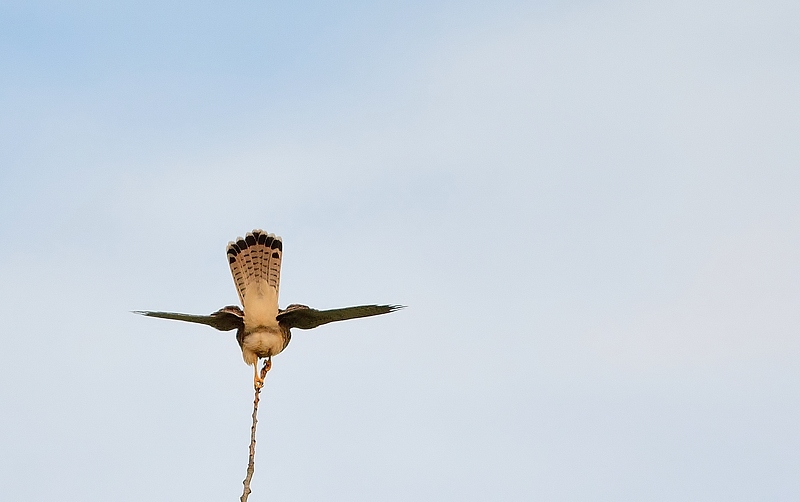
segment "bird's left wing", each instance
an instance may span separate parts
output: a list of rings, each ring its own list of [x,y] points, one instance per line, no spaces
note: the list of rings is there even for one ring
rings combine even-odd
[[[134,311],[133,313],[144,315],[149,317],[153,317],[183,321],[204,324],[215,328],[221,331],[227,331],[243,327],[242,311],[236,306],[232,307],[226,307],[209,315],[198,315],[168,312],[148,311]]]
[[[366,305],[327,310],[321,310],[313,309],[303,305],[289,305],[286,310],[278,314],[277,319],[280,323],[290,328],[311,329],[327,323],[384,314],[392,312],[404,308],[403,306],[395,305]]]

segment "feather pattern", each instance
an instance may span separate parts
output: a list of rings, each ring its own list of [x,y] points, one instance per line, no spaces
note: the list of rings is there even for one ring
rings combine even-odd
[[[240,301],[244,302],[244,298],[249,288],[257,286],[263,281],[277,292],[279,288],[282,256],[282,239],[272,234],[268,234],[261,230],[255,230],[247,234],[244,238],[240,237],[228,244],[227,255],[232,275],[239,295]]]
[[[280,237],[257,229],[228,244],[227,255],[231,271],[245,314],[245,324],[250,330],[261,326],[277,326],[275,318],[278,313],[278,299],[282,253],[282,241]]]

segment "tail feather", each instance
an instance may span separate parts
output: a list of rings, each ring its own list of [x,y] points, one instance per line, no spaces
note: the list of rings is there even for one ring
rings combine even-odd
[[[268,276],[267,280],[269,284],[274,285],[275,289],[279,291],[280,279],[280,273],[282,257],[282,242],[279,237],[274,239],[266,253],[270,255],[268,261]]]
[[[237,290],[241,304],[243,301],[243,293],[246,288],[246,282],[245,267],[243,266],[244,258],[241,254],[241,249],[236,242],[231,241],[228,245],[227,250],[227,254],[231,271]]]
[[[228,244],[227,253],[232,275],[241,301],[244,307],[245,298],[249,292],[257,291],[259,296],[274,296],[277,309],[277,298],[279,289],[282,254],[282,243],[281,238],[257,229]],[[275,291],[262,291],[266,287]]]

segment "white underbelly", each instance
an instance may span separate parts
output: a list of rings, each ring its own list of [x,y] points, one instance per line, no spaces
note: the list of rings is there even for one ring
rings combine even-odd
[[[244,337],[242,347],[243,357],[246,363],[252,365],[256,363],[256,359],[276,355],[283,350],[285,341],[283,336],[279,329],[274,330],[259,331],[248,334]]]

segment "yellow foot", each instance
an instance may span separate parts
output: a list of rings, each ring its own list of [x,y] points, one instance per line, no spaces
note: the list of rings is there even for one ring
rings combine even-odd
[[[267,373],[271,368],[271,357],[264,360],[264,364],[259,374],[257,369],[258,365],[257,361],[254,365],[254,386],[256,390],[263,388],[265,378]]]
[[[264,375],[259,376],[259,374],[257,368],[257,362],[254,366],[254,388],[257,390],[262,388],[264,384]]]

